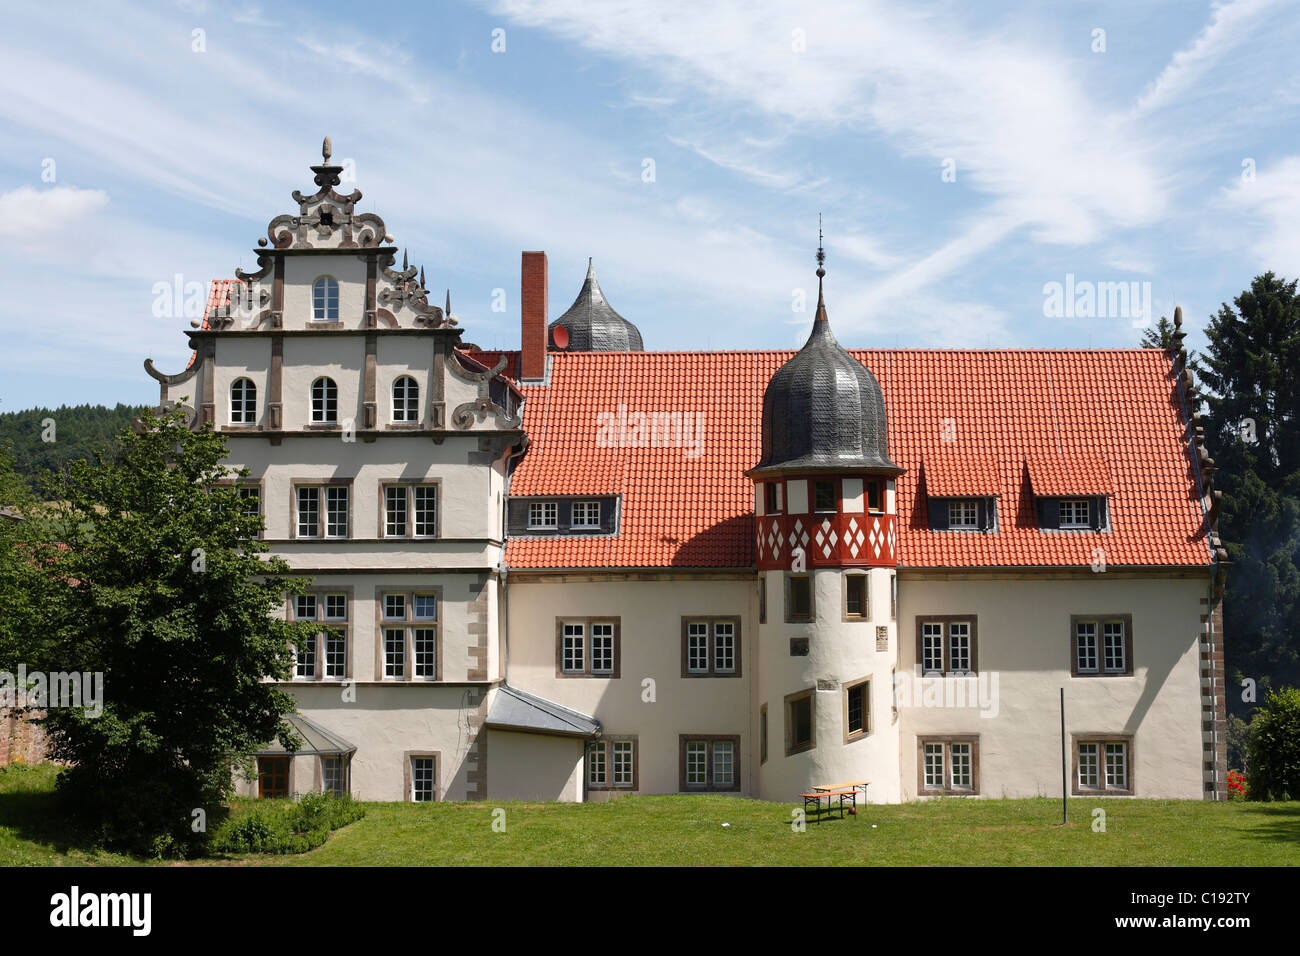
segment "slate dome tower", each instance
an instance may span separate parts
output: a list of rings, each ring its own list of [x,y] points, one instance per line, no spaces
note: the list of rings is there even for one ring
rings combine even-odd
[[[804,347],[772,376],[763,397],[761,461],[746,474],[754,481],[756,542],[761,608],[759,630],[759,731],[767,759],[759,761],[758,786],[761,799],[792,800],[812,786],[854,780],[871,781],[866,798],[873,802],[898,801],[899,735],[891,698],[897,639],[895,587],[898,543],[894,481],[903,471],[889,456],[887,415],[883,392],[875,376],[839,344],[831,331],[823,294],[824,251],[818,246],[819,297],[812,330]]]
[[[571,307],[548,327],[548,348],[553,351],[643,351],[642,337],[637,327],[614,310],[607,301],[595,275],[593,262],[589,258],[589,266],[583,286]]]

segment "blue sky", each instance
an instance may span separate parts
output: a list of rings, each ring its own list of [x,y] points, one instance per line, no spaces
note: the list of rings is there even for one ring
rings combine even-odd
[[[1048,283],[1150,283],[1153,318],[1182,305],[1197,348],[1206,318],[1265,269],[1300,277],[1300,11],[1296,0],[1018,4],[581,2],[221,4],[187,0],[169,5],[97,3],[74,15],[54,4],[5,3],[0,53],[0,411],[60,403],[157,401],[143,358],[175,372],[187,361],[186,316],[154,316],[156,282],[203,282],[254,266],[253,246],[273,216],[294,210],[289,193],[308,187],[324,134],[355,168],[355,184],[437,291],[448,287],[467,339],[484,347],[518,347],[519,251],[545,248],[550,260],[550,317],[558,316],[576,296],[590,255],[611,304],[639,326],[649,349],[791,348],[802,343],[812,314],[818,212],[825,216],[828,308],[839,340],[850,347],[1131,347],[1139,336],[1133,315],[1046,316]],[[504,313],[492,311],[494,289],[506,289]],[[797,289],[812,297],[801,313]]]

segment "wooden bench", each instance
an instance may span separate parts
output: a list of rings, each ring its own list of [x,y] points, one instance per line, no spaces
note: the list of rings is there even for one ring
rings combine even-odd
[[[838,805],[841,820],[844,815],[845,798],[847,797],[851,808],[856,806],[856,799],[858,791],[854,789],[840,790],[833,790],[822,788],[815,788],[812,792],[800,794],[804,801],[804,809],[806,817],[811,806],[816,820],[820,821],[822,809],[822,798],[826,798],[826,808],[827,814],[836,807],[831,798],[838,798]]]
[[[855,781],[846,781],[818,786],[814,786],[810,789],[814,791],[821,791],[860,790],[865,804],[866,793],[870,781],[862,780]]]

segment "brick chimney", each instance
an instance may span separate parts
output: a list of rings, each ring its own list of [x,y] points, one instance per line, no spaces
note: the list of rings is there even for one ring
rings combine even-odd
[[[525,250],[522,254],[521,281],[521,338],[520,377],[524,380],[539,380],[545,377],[547,342],[547,305],[548,299],[547,260],[545,251],[530,252]]]

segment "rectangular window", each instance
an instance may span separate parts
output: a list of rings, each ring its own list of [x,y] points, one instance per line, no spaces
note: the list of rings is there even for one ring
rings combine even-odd
[[[788,623],[806,622],[813,620],[813,610],[811,584],[811,578],[806,575],[786,574],[786,581],[787,592],[786,597],[786,615]]]
[[[785,697],[786,757],[815,747],[814,721],[814,691],[810,689]]]
[[[826,480],[815,480],[814,485],[814,511],[835,511],[837,507],[834,481]]]
[[[1090,528],[1090,503],[1088,499],[1062,499],[1059,503],[1059,528],[1070,529]]]
[[[411,780],[412,786],[411,799],[416,802],[432,802],[436,800],[436,757],[411,757]]]
[[[781,511],[778,492],[778,484],[775,482],[768,482],[764,484],[765,504],[765,514],[777,514]]]
[[[257,758],[259,796],[265,798],[288,797],[289,757],[285,756],[264,756]]]
[[[868,511],[873,512],[878,512],[883,510],[882,497],[882,488],[880,482],[868,481],[866,485]]]
[[[766,763],[768,756],[768,716],[767,705],[765,702],[760,709],[760,763]]]
[[[944,669],[943,640],[943,623],[922,623],[922,670],[924,674],[942,673]]]
[[[969,673],[971,669],[971,651],[970,628],[969,622],[951,622],[949,626],[949,663],[948,672],[962,674]]]
[[[692,619],[682,618],[682,677],[740,677],[740,618],[706,619]]]
[[[313,487],[298,487],[297,492],[297,537],[312,538],[319,536],[319,488]]]
[[[399,486],[387,486],[385,490],[385,536],[405,537],[407,533],[408,522],[407,501],[407,488]]]
[[[240,486],[238,490],[243,514],[248,517],[259,517],[261,513],[261,490],[255,486]]]
[[[698,673],[702,674],[708,672],[708,622],[690,622],[688,626],[687,649],[687,668],[690,673]]]
[[[547,502],[530,502],[528,510],[528,528],[532,530],[541,529],[557,529],[558,507],[557,502],[549,501]]]
[[[592,623],[591,628],[591,645],[592,649],[591,670],[593,674],[607,675],[613,672],[614,666],[614,629],[612,624],[604,623]]]
[[[620,624],[617,618],[588,618],[582,619],[556,620],[556,677],[581,677],[618,678],[620,667]]]
[[[316,648],[317,640],[315,634],[303,639],[298,649],[295,671],[295,677],[302,679],[316,679]]]
[[[439,658],[440,632],[438,622],[437,594],[415,592],[385,592],[380,597],[383,622],[383,678],[395,680],[441,680]]]
[[[1076,677],[1127,676],[1133,675],[1132,616],[1127,614],[1100,616],[1071,616],[1071,674]]]
[[[438,533],[437,512],[437,502],[438,488],[436,484],[421,484],[417,485],[385,485],[383,493],[384,501],[384,537],[436,537]]]
[[[713,626],[714,636],[714,652],[713,657],[715,673],[724,674],[733,674],[736,669],[736,656],[735,625],[731,622],[714,622]]]
[[[437,535],[437,487],[429,485],[413,486],[412,491],[414,519],[414,536],[419,537],[432,537]]]
[[[960,530],[976,530],[978,526],[978,512],[977,503],[971,499],[960,499],[948,501],[949,528]]]
[[[946,781],[945,764],[945,745],[941,743],[927,743],[923,745],[924,759],[924,785],[926,789],[943,789]]]
[[[869,577],[864,574],[848,574],[843,578],[845,591],[845,619],[869,619],[868,590]]]
[[[310,643],[299,648],[294,677],[303,680],[318,679],[344,679],[347,675],[347,644],[349,631],[348,598],[347,593],[332,593],[295,595],[292,605],[294,621],[318,621],[337,633],[327,632],[324,628],[313,637]]]
[[[917,617],[917,658],[924,674],[965,675],[973,674],[978,671],[977,648],[977,619],[972,615],[926,615]]]
[[[1076,650],[1077,672],[1082,673],[1097,673],[1097,663],[1096,622],[1078,622],[1076,626]]]
[[[704,741],[689,741],[686,746],[687,750],[687,762],[686,781],[689,786],[706,786],[708,781],[707,767],[708,744]]]
[[[600,501],[574,501],[571,506],[571,527],[575,529],[582,528],[600,528]]]
[[[343,761],[341,757],[321,756],[322,791],[340,797],[344,795]]]
[[[398,628],[384,628],[384,668],[383,679],[401,680],[405,678],[405,660],[406,634],[404,629]]]
[[[326,502],[326,537],[347,537],[348,533],[349,495],[349,489],[345,486],[327,486],[325,490]]]
[[[920,794],[978,794],[978,738],[970,735],[950,738],[918,737],[918,781]]]
[[[679,736],[680,759],[679,770],[679,785],[681,790],[735,791],[740,789],[740,737],[735,735],[698,735],[684,734]]]
[[[602,741],[589,742],[587,753],[588,785],[593,788],[606,788],[607,782],[606,743]]]
[[[1132,781],[1132,737],[1098,737],[1076,736],[1074,741],[1075,747],[1075,794],[1113,794],[1128,795],[1134,792]]]
[[[584,673],[586,669],[585,642],[585,625],[580,624],[564,624],[563,629],[563,653],[562,670],[566,673]]]
[[[1126,672],[1125,652],[1124,623],[1119,621],[1108,621],[1103,624],[1104,669],[1108,673],[1122,673]]]
[[[636,789],[638,785],[636,767],[636,738],[605,735],[601,739],[587,744],[587,782],[589,789],[601,790],[620,789]]]
[[[869,733],[869,704],[870,684],[868,679],[845,685],[845,741],[854,740]]]
[[[613,785],[617,787],[632,787],[634,782],[634,741],[612,741],[613,757]]]

